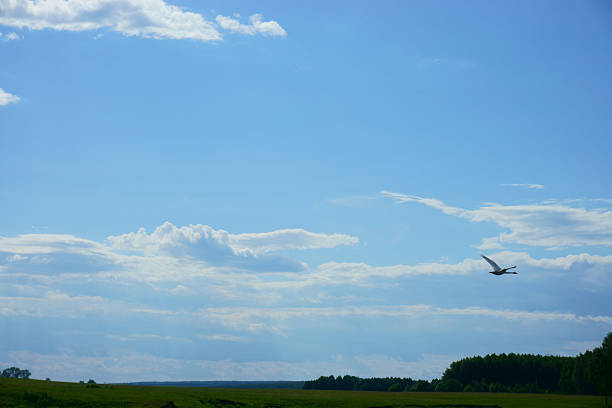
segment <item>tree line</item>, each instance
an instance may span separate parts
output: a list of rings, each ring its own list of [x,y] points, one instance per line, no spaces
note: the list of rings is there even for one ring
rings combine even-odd
[[[555,393],[612,395],[612,331],[603,340],[602,346],[573,357],[547,356],[528,354],[494,354],[465,358],[451,363],[440,379],[426,380],[414,380],[410,378],[361,378],[348,375],[342,376],[322,376],[315,380],[305,382],[302,389],[387,391],[485,392]]]
[[[31,374],[29,370],[25,369],[25,370],[20,369],[16,367],[10,367],[5,369],[1,372],[0,377],[9,378],[27,379],[29,378]]]

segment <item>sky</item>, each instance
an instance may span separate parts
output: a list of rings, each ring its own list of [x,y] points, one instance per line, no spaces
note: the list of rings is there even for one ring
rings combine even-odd
[[[608,1],[338,1],[0,0],[0,366],[28,368],[36,379],[111,382],[162,380],[306,380],[324,375],[393,376],[428,379],[440,377],[452,361],[469,356],[511,352],[573,356],[598,346],[612,327],[612,217],[612,4]],[[494,276],[480,254],[486,254],[503,267],[516,265],[517,275]]]

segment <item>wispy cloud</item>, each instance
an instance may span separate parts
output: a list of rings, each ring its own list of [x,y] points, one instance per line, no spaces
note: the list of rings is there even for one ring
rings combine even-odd
[[[101,0],[93,2],[86,0],[25,0],[17,1],[0,2],[0,25],[36,30],[47,29],[73,31],[86,31],[107,28],[125,35],[159,39],[190,39],[202,41],[217,41],[223,39],[217,25],[209,21],[201,14],[189,11],[161,0]],[[238,23],[239,29],[235,30],[235,24],[222,19],[221,28],[245,34],[286,35],[285,31],[276,21],[263,21],[261,15],[256,14],[251,17],[249,26]]]
[[[474,67],[474,63],[466,59],[459,58],[445,57],[418,57],[416,61],[416,66],[421,69],[429,69],[437,67],[446,67],[461,70],[465,70],[470,69]]]
[[[209,334],[207,335],[198,335],[198,339],[199,338],[203,340],[213,341],[228,342],[243,342],[247,341],[247,338],[240,336],[233,335],[227,334]]]
[[[513,184],[502,184],[502,186],[518,187],[532,189],[544,189],[544,186],[540,184],[525,184],[515,183]]]
[[[145,333],[138,333],[136,334],[128,334],[124,335],[108,334],[105,336],[109,339],[114,340],[121,342],[130,342],[153,341],[157,341],[175,343],[194,343],[193,339],[170,336],[164,335]]]
[[[500,318],[510,320],[533,321],[563,321],[575,323],[601,323],[607,325],[612,325],[612,316],[602,315],[578,315],[573,313],[540,311],[507,310],[482,307],[446,308],[423,304],[414,305],[376,306],[311,307],[287,308],[254,308],[250,307],[206,308],[195,313],[202,318],[209,319],[234,329],[241,328],[248,328],[252,331],[265,330],[280,332],[282,327],[289,322],[303,319],[338,318],[336,317],[366,319],[374,317],[388,317],[423,318],[439,316],[477,317]]]
[[[612,212],[608,209],[589,209],[570,207],[555,201],[543,204],[523,205],[511,205],[507,206],[495,203],[487,203],[483,206],[475,210],[471,210],[450,206],[435,198],[428,198],[386,191],[381,191],[382,195],[394,199],[399,203],[413,202],[423,204],[441,211],[446,214],[466,219],[472,222],[493,222],[509,230],[496,237],[485,238],[478,248],[483,249],[500,249],[504,243],[517,243],[527,245],[560,248],[572,246],[585,246],[589,245],[612,246]]]
[[[0,33],[0,41],[2,41],[6,42],[21,39],[21,38],[17,33],[13,32],[12,32],[5,34],[1,32]]]
[[[9,104],[18,102],[21,99],[17,96],[9,93],[0,88],[0,106],[4,106]]]
[[[363,195],[359,195],[357,196],[350,196],[334,198],[329,200],[330,203],[335,205],[356,208],[364,208],[376,200],[382,198],[378,195],[371,196]]]

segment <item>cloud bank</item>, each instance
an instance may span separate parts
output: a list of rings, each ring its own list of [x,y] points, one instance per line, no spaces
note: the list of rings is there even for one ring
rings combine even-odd
[[[146,229],[111,236],[101,243],[67,234],[26,234],[13,237],[0,237],[0,322],[28,328],[26,332],[1,340],[0,363],[28,367],[37,378],[76,380],[95,371],[97,379],[109,381],[184,379],[244,379],[313,378],[338,370],[337,374],[351,373],[362,376],[403,374],[421,378],[438,376],[454,357],[427,357],[427,353],[453,355],[461,346],[445,343],[441,350],[429,349],[409,334],[414,330],[436,338],[452,335],[459,338],[477,327],[488,329],[467,352],[476,352],[502,334],[518,337],[544,328],[552,333],[572,331],[590,335],[571,337],[572,341],[589,341],[612,326],[612,318],[605,307],[596,306],[605,302],[612,256],[576,254],[553,258],[534,258],[524,252],[500,252],[492,255],[501,263],[516,261],[522,268],[521,281],[488,279],[488,265],[480,259],[467,258],[457,262],[434,262],[410,265],[373,265],[363,262],[330,261],[311,266],[292,258],[278,256],[277,251],[311,250],[358,244],[357,237],[295,229],[236,234],[204,225],[176,226],[168,222],[147,233]],[[550,273],[573,288],[591,268],[599,271],[605,284],[590,292],[596,305],[574,308],[555,294],[551,301],[540,289],[550,287]],[[387,350],[391,345],[406,354],[372,354],[372,350]],[[458,287],[464,296],[439,296]]]
[[[19,1],[0,0],[0,25],[37,30],[47,29],[73,31],[86,31],[107,28],[127,36],[134,36],[158,39],[191,39],[201,41],[217,41],[223,39],[218,27],[234,32],[252,35],[259,33],[266,35],[285,36],[286,32],[276,21],[264,21],[260,14],[251,15],[249,26],[229,17],[218,16],[219,25],[206,20],[204,16],[167,3],[162,0],[27,0]]]

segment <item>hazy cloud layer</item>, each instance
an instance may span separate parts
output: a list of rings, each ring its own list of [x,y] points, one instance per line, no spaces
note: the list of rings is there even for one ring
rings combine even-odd
[[[350,342],[355,330],[385,350],[377,334],[404,335],[412,329],[428,332],[441,327],[458,334],[478,321],[497,330],[480,336],[489,343],[499,330],[531,329],[571,330],[593,334],[570,340],[590,343],[612,326],[612,316],[599,306],[574,309],[556,295],[542,305],[540,289],[551,286],[550,277],[564,286],[550,290],[561,295],[591,279],[596,283],[586,288],[597,304],[605,304],[612,262],[612,257],[585,253],[547,258],[534,258],[529,253],[508,251],[489,254],[501,264],[519,263],[519,280],[488,275],[489,265],[477,256],[454,262],[433,262],[410,265],[373,265],[363,262],[329,261],[310,266],[297,259],[277,256],[274,252],[289,249],[312,250],[359,243],[357,238],[342,234],[322,234],[294,228],[260,233],[234,234],[204,225],[175,226],[166,222],[148,234],[144,229],[98,242],[66,234],[26,234],[14,237],[0,237],[0,320],[6,325],[20,324],[38,330],[41,336],[3,339],[0,363],[28,367],[36,376],[77,380],[94,372],[110,381],[154,379],[242,379],[312,378],[338,370],[337,374],[392,375],[395,371],[416,377],[438,377],[451,359],[389,356],[356,351],[336,360],[330,356],[288,363],[277,357],[290,347],[305,355],[318,355],[319,338],[339,339],[331,332],[343,332]],[[437,290],[461,286],[462,294],[451,300],[440,298]],[[325,346],[335,355],[345,350],[345,343]],[[447,347],[441,350],[419,351],[451,354],[457,351]],[[94,357],[88,354],[91,348],[109,351]],[[168,369],[146,371],[147,363]],[[72,369],[82,363],[90,370]],[[240,355],[240,361],[227,360]],[[520,302],[512,301],[520,294]]]
[[[511,310],[500,310],[483,307],[453,308],[445,308],[422,304],[415,305],[373,306],[321,307],[277,308],[251,308],[239,307],[202,309],[196,313],[202,318],[210,319],[231,328],[247,328],[252,331],[267,330],[279,333],[290,323],[295,324],[295,320],[314,319],[318,321],[322,319],[349,318],[364,320],[387,317],[400,318],[413,318],[418,319],[440,317],[476,317],[526,321],[561,321],[575,323],[599,323],[612,327],[612,316],[602,315],[577,315],[573,313],[537,311]]]
[[[0,106],[4,106],[13,103],[17,102],[21,99],[17,96],[12,94],[5,91],[1,88],[0,89]]]
[[[435,198],[427,198],[382,190],[381,194],[394,199],[400,203],[417,202],[439,210],[446,214],[476,222],[493,222],[510,231],[501,233],[498,237],[486,237],[478,248],[485,249],[500,249],[504,243],[512,243],[553,248],[560,248],[574,246],[612,246],[612,212],[608,209],[588,209],[572,207],[555,202],[527,205],[511,205],[507,206],[494,203],[488,203],[476,210],[469,210],[450,206]]]
[[[45,29],[76,31],[83,31],[107,28],[125,35],[159,39],[190,39],[202,41],[212,41],[221,40],[222,36],[216,24],[206,20],[204,16],[167,3],[162,0],[26,0],[20,1],[0,0],[0,25],[38,30]],[[276,21],[263,21],[260,14],[251,15],[250,25],[244,26],[254,31],[252,33],[233,29],[230,23],[229,30],[246,34],[286,35],[285,31]],[[223,28],[229,24],[223,19],[224,24],[218,24]],[[229,19],[241,26],[238,20]]]
[[[265,307],[241,306],[201,308],[196,310],[186,310],[174,307],[168,308],[153,308],[125,300],[110,299],[99,296],[71,296],[58,291],[50,291],[39,297],[0,297],[2,304],[0,316],[25,316],[43,318],[73,318],[84,317],[92,313],[105,313],[117,316],[133,314],[143,314],[184,318],[210,321],[239,331],[252,332],[267,330],[278,333],[289,323],[295,325],[297,321],[304,319],[321,319],[346,318],[367,319],[379,317],[389,317],[422,318],[438,316],[452,316],[465,317],[474,316],[526,321],[564,321],[574,323],[600,323],[612,327],[612,316],[604,315],[585,315],[556,311],[532,311],[497,309],[478,306],[454,308],[442,307],[427,304],[379,305],[359,306],[355,305],[320,307],[305,306],[301,307]]]

